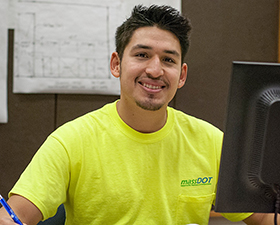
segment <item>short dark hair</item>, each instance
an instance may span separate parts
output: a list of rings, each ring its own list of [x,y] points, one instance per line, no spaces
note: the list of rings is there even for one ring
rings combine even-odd
[[[118,27],[116,33],[115,38],[116,46],[116,50],[119,55],[120,59],[122,59],[125,48],[129,42],[135,30],[142,27],[146,27],[157,26],[158,28],[172,32],[178,39],[180,43],[181,48],[182,60],[182,64],[186,53],[187,53],[189,46],[189,35],[191,28],[190,22],[186,17],[182,16],[178,10],[169,6],[164,5],[160,6],[156,5],[151,5],[150,7],[146,7],[142,5],[136,5],[132,11],[131,15],[128,19],[124,21],[122,25]]]

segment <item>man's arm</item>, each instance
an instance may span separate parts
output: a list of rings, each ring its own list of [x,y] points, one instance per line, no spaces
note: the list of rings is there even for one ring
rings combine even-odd
[[[36,225],[42,218],[42,214],[40,210],[31,202],[25,198],[21,196],[17,195],[12,195],[8,201],[7,201],[15,213],[19,218],[22,222],[28,225]],[[15,224],[12,219],[3,207],[0,210],[0,225],[15,225]]]
[[[267,214],[261,213],[254,213],[249,217],[244,220],[244,222],[248,225],[273,225],[274,223],[274,214],[272,213]],[[280,222],[280,218],[277,218],[278,225]]]

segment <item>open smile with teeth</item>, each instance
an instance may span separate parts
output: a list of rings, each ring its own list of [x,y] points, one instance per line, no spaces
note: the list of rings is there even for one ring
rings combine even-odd
[[[158,89],[162,89],[166,86],[155,85],[144,83],[139,82],[141,85],[147,88],[156,90]]]
[[[156,86],[147,84],[143,84],[143,86],[151,89],[159,89],[163,87],[160,86]]]

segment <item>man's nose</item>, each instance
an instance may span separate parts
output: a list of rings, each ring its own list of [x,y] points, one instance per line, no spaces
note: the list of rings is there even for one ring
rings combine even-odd
[[[159,57],[157,56],[155,56],[150,59],[146,68],[146,73],[150,75],[155,78],[163,75],[164,71],[162,65],[162,63]]]

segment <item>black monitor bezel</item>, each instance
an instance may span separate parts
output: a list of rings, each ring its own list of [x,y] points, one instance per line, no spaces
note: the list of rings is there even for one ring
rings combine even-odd
[[[215,207],[215,211],[220,212],[264,212],[262,213],[274,212],[275,193],[271,184],[264,183],[261,176],[263,153],[266,131],[267,118],[269,114],[270,106],[276,101],[280,101],[280,63],[241,62],[233,62],[232,74],[229,92],[226,125],[221,159]],[[279,173],[280,178],[280,164],[279,169],[275,167],[275,172]],[[269,97],[265,97],[268,93]]]

